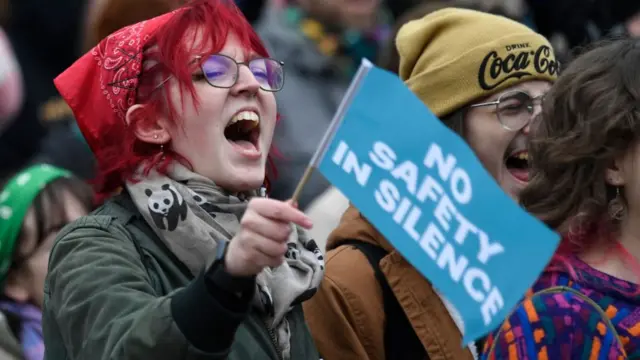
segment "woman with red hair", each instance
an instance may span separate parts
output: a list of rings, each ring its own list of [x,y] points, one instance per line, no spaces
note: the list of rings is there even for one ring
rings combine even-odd
[[[320,250],[303,230],[313,224],[294,204],[266,198],[266,166],[277,116],[274,93],[284,86],[283,63],[269,58],[257,35],[234,4],[225,0],[197,0],[175,11],[114,32],[54,80],[56,86],[73,111],[83,135],[96,156],[99,169],[98,193],[107,196],[122,187],[122,191],[91,215],[78,220],[60,232],[50,256],[43,317],[46,359],[315,359],[319,358],[302,314],[301,303],[313,295],[322,278],[324,267]]]

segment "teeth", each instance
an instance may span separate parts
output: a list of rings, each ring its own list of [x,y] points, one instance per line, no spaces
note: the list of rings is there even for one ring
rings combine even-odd
[[[528,152],[522,152],[518,154],[517,153],[516,158],[517,158],[521,160],[527,160],[529,159],[529,155]]]
[[[235,123],[239,121],[248,121],[252,122],[252,124],[251,129],[259,125],[260,119],[259,115],[256,112],[252,111],[243,111],[233,116],[229,124],[228,125],[234,124]]]

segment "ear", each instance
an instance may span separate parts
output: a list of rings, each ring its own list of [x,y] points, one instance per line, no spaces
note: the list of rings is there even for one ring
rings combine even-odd
[[[143,142],[155,144],[165,144],[171,140],[171,136],[162,122],[155,120],[149,120],[145,113],[145,106],[140,104],[134,104],[126,112],[125,120],[128,126],[132,126],[136,137]]]
[[[22,303],[29,301],[29,291],[25,284],[28,284],[29,280],[24,278],[19,271],[14,270],[9,273],[6,280],[4,288],[4,295],[17,302]]]
[[[605,179],[606,183],[612,186],[616,187],[620,187],[626,185],[625,177],[624,168],[625,170],[624,161],[624,157],[621,157],[614,160],[610,166],[606,169],[605,174]]]

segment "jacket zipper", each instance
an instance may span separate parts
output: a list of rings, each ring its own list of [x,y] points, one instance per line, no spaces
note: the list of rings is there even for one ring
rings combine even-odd
[[[276,353],[278,360],[284,360],[280,351],[277,339],[277,337],[274,330],[268,323],[269,322],[265,320],[264,322],[270,336],[271,341]]]

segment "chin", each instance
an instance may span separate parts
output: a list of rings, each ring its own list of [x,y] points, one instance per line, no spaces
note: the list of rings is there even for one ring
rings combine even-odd
[[[231,192],[242,192],[256,190],[264,185],[265,172],[264,169],[237,169],[233,171],[234,175],[223,180],[219,180],[217,183],[224,189]]]
[[[519,180],[515,178],[506,170],[505,170],[502,176],[500,183],[501,189],[515,201],[519,202],[520,193],[524,189],[527,184],[526,182]]]
[[[232,184],[220,185],[220,187],[229,193],[239,193],[257,190],[261,187],[263,182],[253,182],[243,181],[241,182],[236,182]]]
[[[509,191],[508,190],[508,195],[517,203],[519,203],[521,189],[514,188]]]

